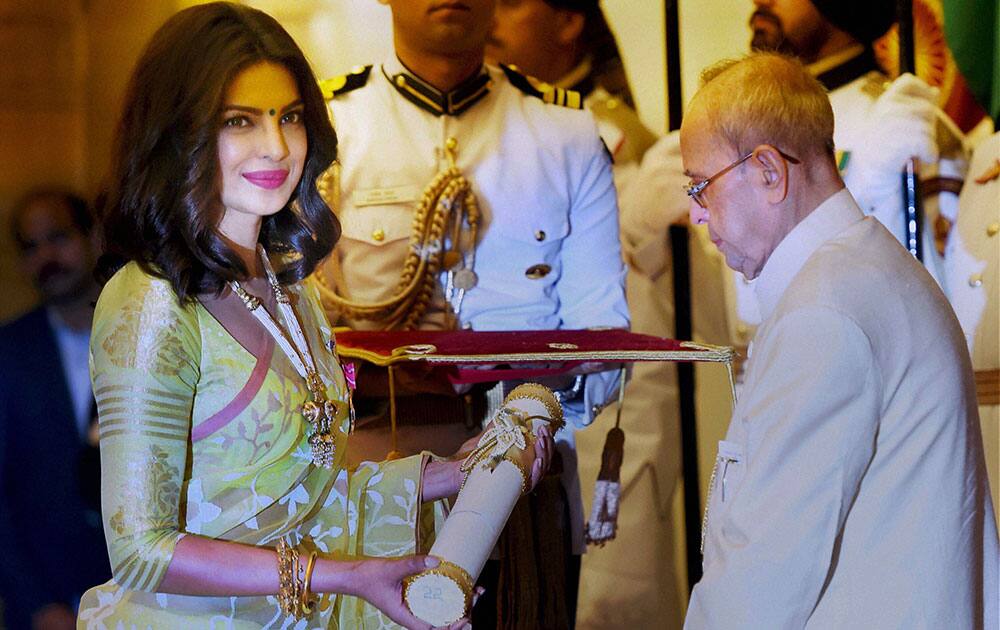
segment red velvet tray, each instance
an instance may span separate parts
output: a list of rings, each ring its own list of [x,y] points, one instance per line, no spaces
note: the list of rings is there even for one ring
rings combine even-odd
[[[533,377],[560,373],[584,362],[616,363],[641,361],[710,362],[730,362],[734,356],[732,348],[706,345],[640,334],[617,329],[587,330],[508,331],[498,332],[470,331],[357,331],[339,328],[336,332],[337,352],[343,358],[358,359],[384,366],[413,361],[421,361],[454,368],[455,374],[449,378],[456,382],[480,382]]]

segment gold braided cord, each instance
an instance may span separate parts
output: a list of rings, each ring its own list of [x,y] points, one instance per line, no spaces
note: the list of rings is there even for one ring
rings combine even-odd
[[[521,493],[525,494],[530,491],[530,474],[523,463],[514,455],[507,451],[497,460],[491,461],[485,455],[485,451],[475,451],[468,457],[463,462],[460,469],[463,474],[462,481],[460,482],[459,493],[463,491],[470,475],[475,467],[479,465],[485,470],[493,472],[499,464],[505,461],[511,464],[518,473],[521,479]]]
[[[469,476],[475,468],[480,467],[485,470],[493,471],[502,461],[508,461],[519,471],[522,482],[522,492],[528,492],[530,475],[517,455],[531,447],[534,442],[535,437],[531,430],[532,420],[538,419],[546,421],[554,433],[564,426],[563,409],[551,391],[545,386],[535,383],[523,383],[510,392],[505,399],[503,407],[494,416],[492,425],[483,434],[474,450],[470,452],[459,468],[463,475],[459,492],[464,488]],[[515,401],[525,399],[535,400],[544,406],[548,415],[531,415],[509,404]]]
[[[460,265],[463,259],[461,234],[463,223],[468,225],[469,239],[465,247],[475,249],[481,215],[476,197],[468,180],[454,164],[455,143],[450,141],[446,147],[449,164],[448,168],[438,173],[424,191],[413,217],[409,246],[397,285],[391,298],[378,302],[366,303],[349,299],[337,294],[336,289],[328,285],[322,273],[316,274],[324,307],[338,312],[349,319],[378,322],[381,330],[412,330],[418,326],[433,296],[439,271]],[[450,237],[448,244],[452,249],[445,251],[446,235]]]
[[[555,397],[550,389],[538,383],[529,382],[518,385],[506,397],[505,404],[511,401],[521,399],[533,399],[543,404],[549,414],[548,421],[553,434],[565,425],[562,406]]]

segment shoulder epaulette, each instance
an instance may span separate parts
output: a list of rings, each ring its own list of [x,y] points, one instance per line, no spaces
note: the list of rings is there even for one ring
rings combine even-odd
[[[885,91],[890,82],[887,76],[878,71],[872,71],[864,75],[864,81],[861,86],[861,91],[872,99],[878,99]]]
[[[523,92],[541,99],[546,103],[558,105],[575,109],[583,109],[583,100],[579,92],[557,87],[539,80],[533,77],[520,73],[515,66],[500,64],[510,83]]]
[[[325,100],[330,100],[335,97],[339,96],[364,86],[367,82],[371,73],[372,65],[354,68],[350,73],[319,81],[319,86]]]

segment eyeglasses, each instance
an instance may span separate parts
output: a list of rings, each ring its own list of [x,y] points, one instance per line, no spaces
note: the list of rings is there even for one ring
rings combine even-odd
[[[684,188],[687,195],[695,201],[702,209],[707,209],[707,205],[702,197],[704,190],[714,181],[720,178],[725,174],[738,166],[753,156],[756,148],[708,178],[700,181],[687,184]],[[800,164],[799,160],[783,152],[779,149],[776,149],[781,156],[791,164]]]

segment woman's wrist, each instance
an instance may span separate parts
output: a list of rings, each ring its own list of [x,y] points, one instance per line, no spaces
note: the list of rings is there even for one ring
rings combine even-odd
[[[320,558],[316,560],[311,583],[311,592],[317,594],[336,594],[356,596],[360,595],[361,580],[358,579],[357,571],[361,562],[360,560],[336,560]]]
[[[421,500],[425,502],[436,500],[455,495],[461,486],[462,476],[460,468],[462,460],[449,461],[431,459],[424,468],[422,484],[422,493]]]

